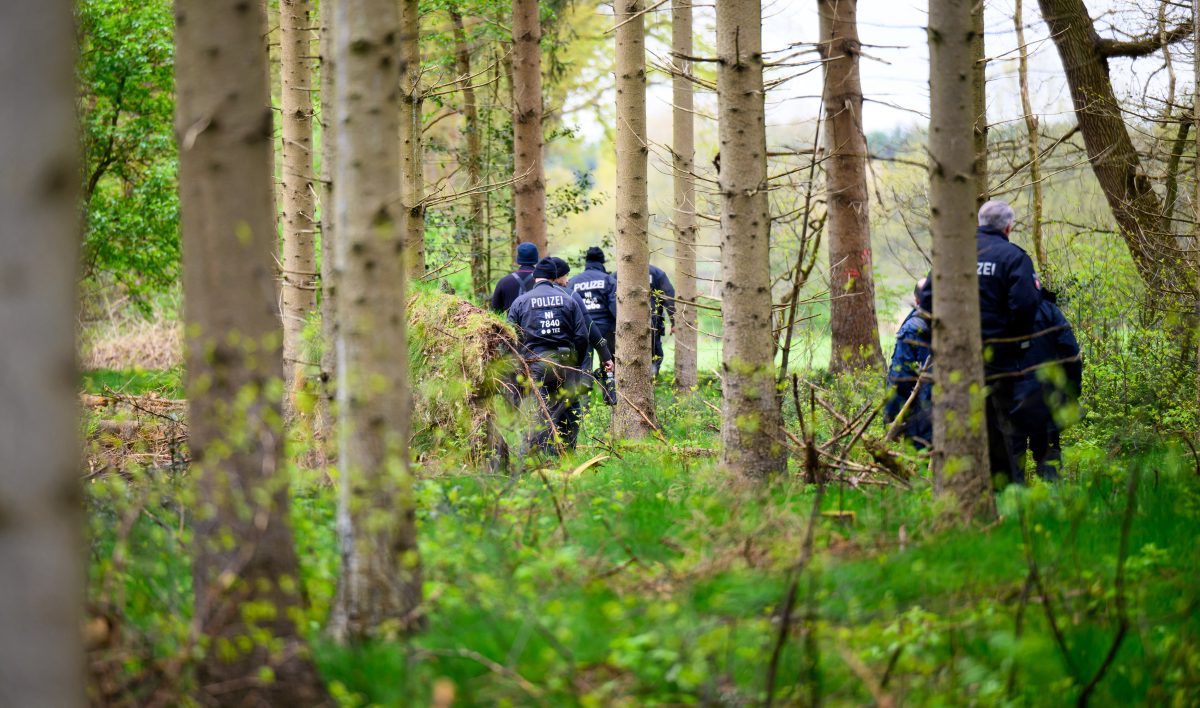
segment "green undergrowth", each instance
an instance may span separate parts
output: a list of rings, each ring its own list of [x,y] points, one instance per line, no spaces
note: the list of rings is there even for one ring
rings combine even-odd
[[[184,397],[181,371],[176,369],[166,370],[126,369],[93,369],[82,374],[81,387],[82,392],[98,395],[103,395],[111,391],[121,394],[135,396],[156,393],[166,398],[178,399]]]
[[[559,461],[529,460],[519,477],[442,469],[418,482],[420,549],[424,566],[427,628],[411,640],[347,648],[330,643],[322,632],[337,585],[336,494],[319,471],[296,470],[292,516],[310,610],[305,619],[319,667],[342,705],[427,705],[452,693],[456,705],[759,705],[784,623],[781,610],[794,583],[794,603],[775,666],[774,699],[780,705],[895,703],[914,705],[1057,705],[1075,701],[1089,683],[1093,705],[1194,704],[1200,699],[1200,559],[1200,484],[1190,452],[1164,443],[1131,459],[1083,441],[1067,450],[1066,484],[1007,489],[998,499],[1002,519],[989,527],[946,529],[924,477],[907,489],[891,486],[805,485],[794,475],[763,486],[733,480],[717,463],[713,383],[694,396],[679,397],[659,386],[659,415],[664,438],[613,446],[602,436],[608,410],[594,400],[581,449]],[[190,648],[189,498],[180,476],[143,480],[111,476],[89,484],[93,613],[118,618],[122,640],[136,649],[111,671],[145,680]],[[820,384],[851,411],[860,395],[829,378]],[[1111,662],[1104,662],[1124,617],[1126,630]],[[812,520],[812,557],[797,573]],[[1122,558],[1122,524],[1131,498],[1134,505]]]

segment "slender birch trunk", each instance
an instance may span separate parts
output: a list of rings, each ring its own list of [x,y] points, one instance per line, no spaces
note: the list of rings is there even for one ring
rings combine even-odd
[[[989,199],[988,170],[988,135],[986,86],[985,0],[975,0],[972,6],[972,31],[971,41],[973,78],[972,85],[976,205],[976,211]]]
[[[484,271],[485,246],[483,237],[484,219],[484,193],[477,190],[482,184],[482,153],[480,135],[480,125],[475,91],[472,83],[470,53],[462,18],[458,11],[450,11],[450,17],[454,27],[456,66],[463,96],[464,133],[466,140],[466,169],[470,188],[474,190],[469,197],[470,213],[469,230],[470,268],[472,283],[472,291],[476,297],[481,299],[487,295],[490,285]]]
[[[421,86],[420,15],[417,0],[400,0],[400,49],[402,101],[400,122],[402,202],[404,207],[403,221],[406,267],[410,279],[417,280],[426,273],[424,235],[425,227],[424,182],[422,139],[422,114],[423,94]]]
[[[180,155],[179,173],[188,377],[189,441],[200,506],[196,509],[194,558],[195,620],[209,648],[197,672],[201,701],[228,704],[312,705],[328,699],[301,637],[299,567],[290,528],[288,478],[281,456],[284,438],[278,385],[282,376],[281,331],[274,278],[277,241],[272,195],[272,126],[265,37],[267,17],[261,5],[207,0],[178,0],[176,7],[177,136]],[[260,680],[264,670],[269,670],[274,680]]]
[[[824,91],[826,119],[828,241],[829,245],[831,330],[832,341],[829,369],[836,372],[855,370],[868,367],[881,368],[883,364],[875,302],[867,181],[867,147],[862,124],[863,100],[859,67],[861,48],[857,27],[857,0],[818,0],[821,42],[819,46],[825,69]]]
[[[281,281],[285,391],[285,416],[290,419],[294,416],[297,389],[302,384],[307,363],[303,348],[303,332],[309,315],[316,307],[317,271],[315,245],[316,220],[315,211],[316,204],[313,174],[312,36],[309,0],[280,0],[280,62],[281,70],[283,251]]]
[[[338,286],[337,391],[341,485],[338,518],[343,568],[331,623],[334,636],[344,640],[386,637],[418,627],[421,596],[421,571],[416,542],[415,509],[407,450],[411,396],[408,381],[405,329],[406,271],[401,208],[395,198],[402,184],[396,161],[401,152],[401,64],[397,36],[402,30],[398,5],[392,0],[338,0],[334,25],[336,170],[334,204],[336,222],[335,267]]]
[[[694,389],[698,383],[697,360],[698,333],[696,308],[691,304],[697,298],[696,275],[697,264],[696,251],[697,221],[695,204],[693,87],[689,75],[692,69],[693,39],[693,19],[692,0],[672,0],[672,44],[674,73],[673,80],[673,125],[672,136],[674,200],[674,228],[676,240],[676,284],[678,301],[675,322],[675,383],[677,390],[686,391]]]
[[[721,195],[722,291],[722,460],[728,467],[747,477],[761,479],[786,470],[787,459],[782,440],[782,423],[775,379],[769,256],[770,227],[767,196],[767,168],[760,0],[722,0],[716,6],[718,72],[717,85],[721,164],[718,187]]]
[[[543,107],[540,40],[541,32],[538,0],[512,0],[512,28],[513,36],[511,85],[514,111],[513,120],[514,139],[513,146],[514,159],[513,172],[516,182],[513,188],[516,240],[534,242],[543,257],[549,253],[546,226],[545,204],[546,200],[543,157]]]
[[[1039,118],[1033,111],[1028,73],[1028,50],[1025,39],[1022,0],[1015,0],[1014,21],[1018,47],[1018,72],[1022,109],[1028,137],[1027,153],[1029,165],[1032,195],[1031,204],[1031,216],[1032,222],[1030,228],[1038,271],[1045,280],[1049,270],[1048,259],[1043,239],[1042,222],[1043,201],[1041,177],[1039,123]]]
[[[975,171],[973,85],[977,75],[972,71],[974,30],[971,5],[952,0],[931,0],[929,24],[931,113],[929,146],[931,231],[933,239],[933,352],[936,359],[935,376],[933,472],[936,492],[951,498],[959,515],[968,519],[994,516],[985,422],[983,365],[978,293],[975,203],[977,184]]]
[[[4,269],[0,291],[0,329],[6,337],[0,364],[0,448],[4,455],[0,474],[0,706],[85,706],[82,640],[80,634],[85,578],[80,498],[75,349],[76,285],[79,242],[79,180],[75,117],[73,3],[56,0],[14,0],[0,4],[0,86],[5,103],[0,124],[0,161],[6,173],[0,189],[0,260]]]
[[[334,208],[334,179],[336,156],[334,93],[335,68],[333,50],[334,0],[319,0],[320,32],[320,115],[321,137],[321,189],[320,194],[321,264],[320,268],[322,355],[320,365],[321,386],[318,427],[318,435],[323,447],[322,452],[326,461],[335,455],[335,410],[336,352],[334,344],[337,338],[337,290],[334,269],[336,236]]]
[[[617,0],[614,6],[615,34],[616,110],[616,250],[617,258],[616,385],[620,396],[613,413],[613,432],[617,438],[639,438],[653,431],[656,418],[653,388],[648,229],[645,46],[643,0]]]

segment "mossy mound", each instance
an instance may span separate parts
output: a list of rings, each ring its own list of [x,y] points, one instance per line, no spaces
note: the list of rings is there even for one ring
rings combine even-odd
[[[413,293],[407,304],[409,331],[410,375],[414,401],[412,424],[415,451],[420,455],[435,453],[440,457],[461,450],[476,458],[490,453],[495,443],[496,421],[506,397],[502,395],[504,383],[512,375],[517,337],[512,327],[495,315],[453,295],[423,288]]]

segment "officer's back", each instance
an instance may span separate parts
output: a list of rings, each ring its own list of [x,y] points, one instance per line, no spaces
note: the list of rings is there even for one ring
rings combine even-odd
[[[548,257],[539,261],[533,272],[534,285],[514,301],[508,311],[508,320],[518,327],[523,345],[534,355],[544,355],[549,352],[567,355],[572,360],[559,362],[574,364],[578,361],[577,343],[588,339],[587,319],[580,302],[563,287],[552,282],[566,274],[566,264],[560,259]]]
[[[1000,201],[989,201],[979,211],[979,225],[976,232],[978,285],[981,332],[985,350],[991,348],[991,356],[984,356],[988,373],[1020,369],[1022,354],[1021,341],[1026,341],[1034,331],[1033,323],[1041,297],[1035,285],[1032,260],[1024,250],[1009,241],[1014,217],[1011,207]],[[932,278],[929,278],[921,293],[921,308],[932,313]]]
[[[587,314],[607,339],[615,329],[615,320],[608,306],[610,295],[615,289],[615,280],[610,277],[605,267],[605,255],[599,247],[591,247],[586,251],[584,270],[571,278],[568,282],[568,289],[578,294],[582,299]]]

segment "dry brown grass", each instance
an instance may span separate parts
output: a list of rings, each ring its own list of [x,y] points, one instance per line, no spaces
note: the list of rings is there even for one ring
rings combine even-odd
[[[80,324],[80,364],[83,369],[126,369],[167,370],[182,363],[182,324],[160,307],[154,309],[147,315],[119,301],[115,303],[105,303],[100,307],[96,317]]]

